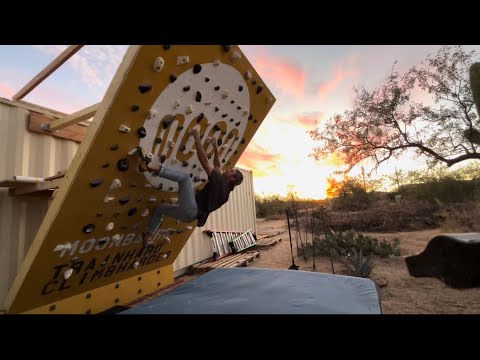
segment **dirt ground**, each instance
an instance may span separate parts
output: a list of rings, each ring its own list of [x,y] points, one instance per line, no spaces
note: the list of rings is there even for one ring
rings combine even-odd
[[[417,278],[410,276],[406,267],[404,257],[417,254],[423,251],[431,238],[443,231],[439,229],[410,232],[386,233],[367,233],[379,239],[388,239],[399,238],[402,256],[395,258],[376,258],[376,265],[372,273],[372,280],[386,286],[380,287],[382,308],[385,314],[480,314],[480,288],[476,289],[459,290],[450,288],[435,278]],[[278,244],[261,251],[260,258],[250,265],[250,267],[281,269],[288,269],[292,262],[287,224],[285,220],[267,220],[257,219],[257,233],[275,234],[281,231],[285,231],[276,237],[283,239]],[[295,237],[292,232],[293,251],[295,264],[299,266],[299,270],[314,271],[312,259],[304,261],[303,257],[296,257],[296,250]],[[315,257],[316,272],[332,273],[330,261],[327,257]],[[335,273],[342,273],[343,265],[334,262]],[[311,237],[307,240],[311,242]]]

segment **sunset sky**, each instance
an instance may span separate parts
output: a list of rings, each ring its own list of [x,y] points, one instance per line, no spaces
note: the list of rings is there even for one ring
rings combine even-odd
[[[326,180],[339,166],[335,159],[316,161],[308,156],[315,145],[306,131],[314,129],[316,121],[320,123],[336,113],[342,113],[352,105],[353,86],[371,89],[386,77],[394,62],[398,60],[397,69],[404,71],[441,47],[436,45],[393,46],[372,46],[264,45],[241,45],[239,46],[278,100],[254,137],[237,165],[242,168],[254,170],[254,191],[260,195],[278,194],[285,195],[289,185],[294,185],[300,197],[325,198]],[[43,83],[27,96],[25,100],[68,113],[76,111],[100,101],[125,53],[127,46],[115,45],[87,45]],[[9,98],[59,54],[67,46],[45,45],[32,45],[10,46],[1,45],[0,50],[0,96]],[[396,167],[405,170],[422,167],[423,163],[410,158],[399,162],[392,161],[379,169],[378,176],[390,172]],[[468,50],[480,50],[480,46],[464,46]]]

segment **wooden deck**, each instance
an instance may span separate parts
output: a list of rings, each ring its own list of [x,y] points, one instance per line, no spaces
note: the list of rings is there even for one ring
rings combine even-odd
[[[226,256],[216,261],[209,259],[200,263],[190,266],[190,273],[205,273],[213,269],[220,268],[243,267],[247,266],[256,260],[260,257],[260,252],[256,251],[250,251]]]

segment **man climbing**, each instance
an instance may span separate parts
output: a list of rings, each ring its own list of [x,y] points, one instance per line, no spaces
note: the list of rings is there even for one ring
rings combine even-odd
[[[202,146],[200,137],[197,129],[192,129],[189,134],[194,138],[197,155],[202,166],[208,176],[208,181],[205,187],[195,194],[190,179],[189,174],[157,164],[140,162],[140,171],[149,171],[153,174],[170,180],[178,183],[178,200],[177,204],[162,204],[157,207],[148,226],[148,230],[143,236],[144,245],[151,245],[150,239],[161,224],[165,215],[184,222],[190,222],[197,219],[197,227],[203,227],[210,213],[216,210],[222,206],[228,201],[230,192],[243,181],[243,176],[241,172],[235,169],[223,172],[219,158],[217,141],[213,138],[207,138],[207,144],[212,143],[214,150],[213,168]]]

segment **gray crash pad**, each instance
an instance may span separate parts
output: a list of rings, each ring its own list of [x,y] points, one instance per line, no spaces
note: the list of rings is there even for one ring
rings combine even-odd
[[[301,271],[264,269],[256,268],[219,268],[211,271],[179,287],[164,295],[120,313],[121,314],[378,314],[382,313],[379,296],[374,282],[368,279],[338,275],[334,275]]]
[[[454,288],[468,288],[480,286],[480,233],[454,233],[438,235],[432,238],[423,252],[417,255],[404,258],[410,275],[417,277],[431,277],[439,279],[447,285]]]

